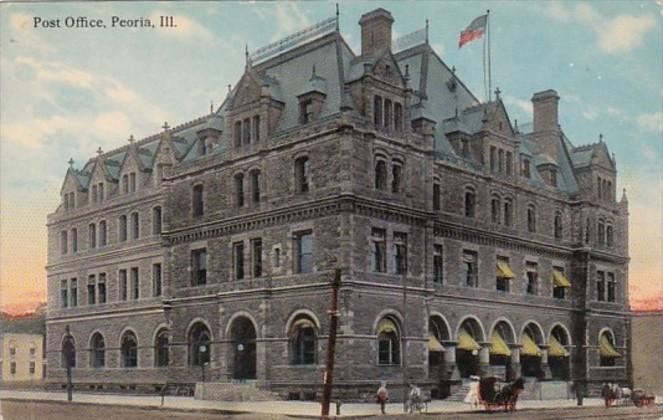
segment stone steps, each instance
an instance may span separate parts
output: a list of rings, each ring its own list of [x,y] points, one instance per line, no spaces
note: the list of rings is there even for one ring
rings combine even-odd
[[[463,402],[465,397],[467,394],[469,390],[469,385],[467,384],[463,384],[454,392],[448,397],[444,400],[446,401]]]

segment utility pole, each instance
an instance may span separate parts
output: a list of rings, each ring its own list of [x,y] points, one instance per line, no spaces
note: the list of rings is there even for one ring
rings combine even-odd
[[[326,367],[324,378],[324,382],[322,402],[321,413],[321,419],[329,419],[329,413],[332,390],[334,362],[336,347],[336,342],[338,319],[340,315],[338,307],[338,292],[340,287],[341,277],[341,270],[336,268],[332,286],[332,296],[330,316],[330,321]]]
[[[407,412],[407,399],[408,395],[407,376],[407,343],[406,336],[407,314],[407,308],[406,304],[407,296],[407,290],[406,275],[402,274],[403,291],[402,314],[403,320],[402,333],[401,337],[402,345],[402,369],[403,391],[403,408],[404,412]]]
[[[64,357],[66,365],[67,386],[67,399],[70,403],[73,398],[72,391],[73,393],[72,374],[73,355],[71,349],[72,337],[70,333],[70,328],[68,324],[66,327],[65,341],[67,344],[65,347],[65,353]]]

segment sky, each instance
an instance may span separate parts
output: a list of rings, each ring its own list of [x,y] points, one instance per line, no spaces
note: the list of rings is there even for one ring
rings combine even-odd
[[[172,127],[208,113],[211,101],[218,106],[226,95],[228,84],[236,84],[244,69],[244,45],[252,51],[335,14],[332,2],[202,2],[0,3],[0,309],[18,312],[31,309],[46,296],[46,217],[60,202],[59,193],[70,157],[79,169],[100,147],[106,151],[123,145],[132,133],[138,139],[158,132],[166,120]],[[616,157],[618,173],[617,190],[626,189],[630,207],[630,290],[632,302],[643,307],[645,301],[659,299],[663,305],[663,195],[662,36],[663,0],[652,1],[568,2],[437,1],[419,2],[405,1],[374,2],[340,1],[340,32],[358,55],[360,15],[381,6],[394,16],[394,38],[421,29],[429,18],[431,46],[479,98],[483,97],[482,41],[457,48],[458,33],[479,15],[490,9],[493,88],[498,85],[510,116],[522,124],[532,120],[531,95],[551,87],[560,93],[560,125],[575,146],[598,141],[599,133]],[[173,16],[178,28],[141,28],[111,27],[112,17],[158,21],[160,15]],[[67,16],[105,20],[106,28],[65,28]],[[35,27],[35,17],[45,23],[60,18],[60,28]]]

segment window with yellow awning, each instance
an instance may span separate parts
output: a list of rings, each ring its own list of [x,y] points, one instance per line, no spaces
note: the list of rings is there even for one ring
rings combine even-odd
[[[470,334],[468,331],[463,328],[458,332],[458,338],[457,349],[471,351],[478,351],[481,347],[476,341]]]
[[[541,350],[535,342],[528,334],[524,334],[522,340],[522,347],[520,353],[521,356],[532,356],[539,357],[543,354]]]
[[[553,270],[553,282],[554,286],[567,288],[571,287],[571,283],[567,278],[561,271],[557,270]]]
[[[553,336],[551,336],[548,345],[549,345],[548,354],[549,357],[568,357],[569,353],[561,343]]]
[[[501,278],[507,279],[511,279],[515,278],[515,275],[506,261],[497,261],[496,272],[496,277]]]
[[[490,355],[501,356],[511,356],[512,353],[508,346],[500,334],[496,329],[491,336],[491,346],[489,351]]]
[[[439,341],[433,334],[429,334],[428,338],[427,347],[430,352],[443,352],[446,350],[443,346]]]
[[[600,351],[600,356],[606,358],[618,358],[622,355],[615,349],[613,345],[605,334],[600,337],[599,343]]]
[[[379,323],[377,329],[377,335],[381,334],[382,333],[388,333],[392,332],[394,333],[398,333],[398,330],[395,324],[392,320],[388,318],[383,318]]]

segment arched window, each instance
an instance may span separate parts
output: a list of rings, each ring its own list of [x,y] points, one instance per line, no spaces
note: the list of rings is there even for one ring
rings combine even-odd
[[[608,224],[606,228],[606,245],[610,247],[613,246],[614,236],[613,228],[612,225]]]
[[[398,162],[392,164],[392,174],[391,193],[397,194],[401,192],[402,176],[402,164]]]
[[[155,365],[158,367],[163,367],[168,366],[169,362],[169,335],[168,330],[163,329],[157,335],[155,339]]]
[[[554,217],[554,236],[557,240],[562,238],[562,218],[561,213],[557,212]]]
[[[387,186],[387,169],[385,161],[381,160],[378,160],[375,165],[375,188],[382,191],[386,190]]]
[[[126,241],[128,235],[127,230],[128,232],[127,223],[127,216],[125,215],[121,215],[119,219],[119,241]]]
[[[253,132],[254,142],[258,142],[260,139],[260,117],[261,116],[257,115],[253,117]]]
[[[137,367],[137,355],[138,348],[136,336],[133,332],[126,332],[122,338],[121,343],[122,365],[126,368],[133,368]]]
[[[189,336],[189,355],[190,353],[189,361],[191,366],[201,366],[206,363],[209,363],[211,350],[210,345],[210,333],[207,327],[202,323],[198,321],[191,329]]]
[[[316,342],[317,336],[315,323],[309,317],[301,316],[296,319],[291,326],[289,334],[291,349],[291,363],[297,365],[307,365],[316,363]]]
[[[199,216],[203,215],[204,211],[203,194],[203,185],[199,184],[193,187],[192,194],[192,208],[193,216]]]
[[[76,352],[75,345],[74,341],[72,337],[68,337],[63,340],[62,347],[62,361],[61,359],[62,368],[67,368],[67,363],[68,361],[71,368],[76,368]]]
[[[105,366],[105,345],[103,336],[99,333],[95,333],[92,338],[90,347],[91,351],[91,355],[90,359],[91,363],[91,367],[97,368],[101,368]]]
[[[597,226],[597,236],[598,244],[600,245],[604,245],[605,243],[605,225],[603,220],[599,220]]]
[[[616,359],[621,357],[621,355],[615,348],[616,343],[614,335],[611,331],[607,330],[602,332],[599,338],[599,358],[600,366],[615,366],[616,362]]]
[[[132,230],[132,238],[135,239],[139,239],[140,233],[139,215],[138,212],[134,212],[131,214]]]
[[[153,234],[156,235],[160,234],[162,231],[162,210],[160,206],[158,206],[153,208],[152,213],[152,220]]]
[[[261,196],[260,181],[260,170],[254,170],[250,172],[251,194],[251,199],[253,204],[259,204]]]
[[[234,176],[234,182],[235,202],[237,207],[244,207],[244,175],[240,173]]]
[[[378,365],[396,365],[400,364],[400,333],[396,323],[390,316],[382,319],[378,325],[377,331],[378,351]]]
[[[503,213],[504,219],[504,225],[509,227],[512,226],[513,222],[513,203],[511,199],[507,197],[504,201],[504,209]]]
[[[536,232],[536,211],[534,206],[530,204],[527,208],[527,227],[529,232]]]
[[[308,157],[301,157],[295,160],[295,191],[298,193],[304,193],[309,191],[310,175],[310,163]]]
[[[250,118],[245,118],[242,125],[243,137],[243,141],[245,145],[250,144],[251,140],[251,127]]]
[[[96,247],[96,225],[92,222],[89,226],[88,232],[89,236],[88,241],[89,239],[89,249],[97,248]]]
[[[100,221],[98,226],[99,234],[99,245],[102,246],[106,246],[107,244],[107,226],[106,221]]]
[[[465,216],[471,218],[475,217],[476,211],[476,195],[474,189],[468,187],[465,190],[464,200],[464,204]]]
[[[500,210],[501,206],[500,199],[499,197],[494,195],[491,199],[491,219],[492,223],[494,223],[499,224],[501,220],[500,214]]]

